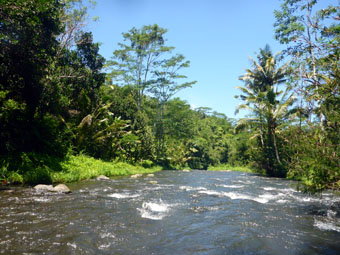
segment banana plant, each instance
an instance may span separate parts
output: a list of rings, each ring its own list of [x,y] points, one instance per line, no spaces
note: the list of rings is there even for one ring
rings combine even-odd
[[[94,112],[84,117],[77,128],[76,142],[79,147],[94,156],[109,159],[119,158],[124,159],[132,159],[132,153],[140,143],[137,136],[131,132],[131,128],[130,121],[121,119],[120,117],[116,117],[110,110],[110,108],[113,103],[101,104]]]

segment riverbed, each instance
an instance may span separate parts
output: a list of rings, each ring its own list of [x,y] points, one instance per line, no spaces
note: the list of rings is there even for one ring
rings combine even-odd
[[[188,172],[174,171],[161,171],[150,177],[131,178],[127,177],[102,181],[93,180],[70,184],[72,194],[60,194],[41,192],[28,188],[17,188],[12,192],[0,191],[0,254],[158,254],[317,254],[340,254],[340,198],[328,191],[319,196],[309,196],[296,191],[294,182],[281,179],[263,177],[248,173],[195,171]]]

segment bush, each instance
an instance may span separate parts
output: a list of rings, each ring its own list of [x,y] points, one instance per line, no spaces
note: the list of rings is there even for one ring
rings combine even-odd
[[[25,173],[23,179],[24,183],[31,184],[51,184],[52,182],[51,171],[47,166],[43,166],[35,169],[32,169]]]
[[[24,180],[22,176],[23,175],[21,175],[17,172],[11,172],[10,174],[9,172],[7,179],[9,183],[18,184],[20,184],[24,182]]]
[[[151,168],[153,166],[153,162],[150,160],[143,160],[141,164],[143,166],[141,167],[147,168]]]

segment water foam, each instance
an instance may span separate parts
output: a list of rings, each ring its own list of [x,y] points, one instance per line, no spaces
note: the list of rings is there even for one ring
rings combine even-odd
[[[143,208],[137,208],[137,209],[140,213],[141,217],[144,218],[155,220],[161,220],[166,216],[167,216],[170,209],[170,205],[164,203],[160,200],[161,201],[157,203],[153,202],[143,202],[142,207]]]
[[[243,194],[238,193],[234,192],[220,192],[211,190],[208,190],[204,191],[199,191],[200,194],[204,194],[216,196],[221,197],[228,197],[233,200],[237,199],[246,200],[251,200],[260,203],[268,203],[269,201],[268,199],[260,197],[254,197]]]
[[[320,229],[320,230],[331,231],[335,231],[340,232],[340,226],[338,226],[335,224],[331,222],[324,222],[319,220],[315,220],[314,222],[314,226]]]
[[[101,250],[103,250],[108,248],[112,245],[110,244],[101,244],[98,248]]]
[[[322,202],[321,199],[317,198],[309,197],[303,197],[292,195],[290,195],[292,198],[299,202]]]
[[[187,191],[193,191],[208,190],[204,187],[198,187],[184,186],[180,186],[179,189]]]
[[[71,247],[75,249],[77,248],[77,245],[73,242],[74,243],[67,242],[67,246]]]
[[[109,194],[108,197],[120,199],[129,198],[136,198],[140,196],[139,194],[135,194],[121,193],[112,193],[114,194]]]
[[[327,218],[332,219],[336,217],[337,213],[336,211],[331,210],[327,210]]]
[[[261,195],[258,197],[270,200],[275,200],[279,198],[284,197],[285,195],[284,193],[272,194],[266,193]]]
[[[270,187],[263,187],[264,190],[269,191],[274,191],[278,189],[271,187]]]
[[[50,199],[45,197],[36,197],[32,199],[36,202],[50,202]]]
[[[115,237],[115,235],[111,233],[107,232],[109,233],[101,233],[100,236],[102,238],[110,238],[114,239]]]
[[[237,189],[242,188],[245,186],[243,185],[215,185],[221,187],[230,188]]]
[[[247,195],[231,192],[226,193],[224,194],[232,199],[232,200],[237,199],[251,200],[259,203],[268,203],[269,201],[268,199],[260,197],[252,197]]]
[[[244,180],[239,180],[235,182],[248,185],[250,184],[254,184],[255,182],[254,181]]]
[[[289,202],[289,201],[284,199],[280,199],[275,202],[282,204]]]

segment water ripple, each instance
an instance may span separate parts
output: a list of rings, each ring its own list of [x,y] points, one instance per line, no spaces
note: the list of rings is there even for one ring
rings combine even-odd
[[[136,254],[141,255],[148,254],[278,254],[282,255],[295,254],[340,254],[340,198],[329,191],[321,196],[308,196],[293,189],[294,182],[278,179],[272,179],[245,173],[193,171],[189,174],[175,171],[162,171],[153,177],[154,184],[150,184],[148,178],[136,180],[128,178],[121,178],[106,182],[92,181],[70,184],[72,194],[67,195],[36,192],[32,189],[19,188],[10,193],[4,192],[0,193],[0,254]]]

